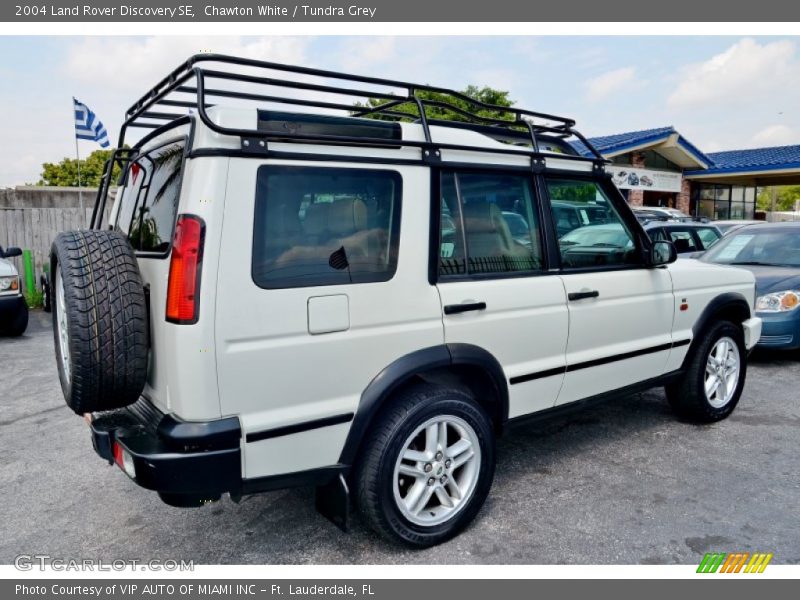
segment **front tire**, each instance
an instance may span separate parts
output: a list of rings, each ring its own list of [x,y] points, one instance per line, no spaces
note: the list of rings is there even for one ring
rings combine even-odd
[[[442,542],[458,534],[472,521],[485,501],[493,480],[495,464],[494,436],[491,421],[486,413],[470,395],[459,389],[420,385],[399,395],[380,417],[369,438],[356,473],[356,497],[358,505],[370,526],[388,540],[416,547],[428,547]]]
[[[687,368],[681,380],[666,387],[667,398],[674,412],[682,418],[701,423],[708,423],[721,420],[729,416],[735,408],[741,396],[746,376],[746,352],[743,333],[740,327],[728,321],[718,321],[703,333],[700,342],[692,352]]]

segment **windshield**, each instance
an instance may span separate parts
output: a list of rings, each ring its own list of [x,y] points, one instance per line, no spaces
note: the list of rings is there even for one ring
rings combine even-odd
[[[722,264],[741,265],[759,265],[800,267],[800,228],[789,228],[778,230],[770,228],[766,230],[748,227],[731,234],[720,241],[702,257],[702,261]]]

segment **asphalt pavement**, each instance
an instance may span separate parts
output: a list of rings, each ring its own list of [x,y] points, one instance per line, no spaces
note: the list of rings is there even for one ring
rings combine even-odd
[[[800,563],[800,468],[800,354],[757,354],[752,357],[743,397],[733,416],[722,422],[702,427],[675,420],[660,389],[620,398],[572,415],[515,428],[498,442],[498,469],[490,496],[474,523],[457,539],[420,552],[394,546],[375,536],[356,515],[346,535],[314,511],[313,489],[296,489],[249,496],[237,505],[227,498],[202,508],[184,509],[165,506],[154,493],[137,487],[117,467],[109,467],[93,452],[86,424],[66,407],[58,383],[48,314],[33,311],[28,332],[19,339],[0,338],[0,483],[5,502],[0,517],[0,563],[9,564],[19,554],[46,554],[58,558],[194,560],[195,564],[407,564],[411,563],[540,564],[698,564],[706,551],[773,552],[773,564]]]

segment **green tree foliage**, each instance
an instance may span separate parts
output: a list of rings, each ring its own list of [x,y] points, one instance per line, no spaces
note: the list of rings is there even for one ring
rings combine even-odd
[[[480,108],[464,100],[436,92],[420,91],[416,93],[421,100],[445,103],[480,116],[494,119],[515,120],[512,114]],[[515,102],[508,98],[509,92],[494,89],[488,86],[480,87],[470,85],[460,93],[483,103],[507,107],[513,106]],[[426,116],[430,119],[461,121],[471,120],[453,110],[427,105],[426,110]],[[408,113],[410,121],[418,118],[418,109],[414,103],[409,102],[392,108],[393,112]],[[370,98],[366,103],[355,102],[356,109],[375,108],[392,101],[391,100]],[[381,120],[395,120],[385,115],[372,113],[364,116]]]
[[[795,206],[795,202],[800,200],[800,185],[792,186],[780,186],[763,188],[757,198],[757,206],[758,210],[769,211],[773,210],[773,197],[775,202],[774,206],[774,210],[779,211],[793,211]]]
[[[78,186],[78,163],[76,159],[70,158],[65,158],[57,163],[44,163],[41,177],[37,185],[44,186]],[[99,149],[94,151],[85,159],[81,159],[81,186],[86,187],[99,187],[101,180],[105,163],[110,158],[112,151]],[[115,166],[112,181],[116,181],[119,174],[119,166]]]

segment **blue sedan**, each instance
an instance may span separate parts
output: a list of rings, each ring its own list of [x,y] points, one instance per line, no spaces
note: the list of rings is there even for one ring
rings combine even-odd
[[[789,349],[800,349],[800,223],[779,223],[746,226],[726,236],[702,256],[701,261],[739,266],[750,270],[756,276],[756,311],[763,321],[762,335],[757,347]]]

